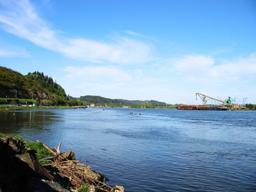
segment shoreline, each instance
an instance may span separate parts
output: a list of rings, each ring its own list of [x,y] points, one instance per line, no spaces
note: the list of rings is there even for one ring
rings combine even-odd
[[[113,108],[126,109],[168,109],[172,110],[177,108],[174,107],[165,107],[167,108],[161,107],[144,108],[132,107],[125,108],[123,107],[109,107],[97,106],[93,107],[81,106],[0,106],[0,112],[21,111],[19,110],[32,110],[55,109],[88,109],[94,108],[103,109]]]
[[[84,106],[0,106],[0,112],[4,112],[5,111],[7,112],[12,111],[29,110],[33,110],[50,109],[84,109],[88,107]]]
[[[0,104],[0,112],[11,112],[24,110],[25,111],[34,110],[38,110],[57,109],[94,109],[92,108],[101,109],[160,109],[177,110],[181,110],[179,111],[186,110],[192,110],[192,108],[190,109],[184,108],[184,109],[179,106],[182,106],[189,107],[193,105],[179,105],[175,107],[153,107],[149,108],[137,107],[124,107],[102,106],[98,106],[92,107],[84,106],[1,106]],[[255,109],[246,108],[242,108],[240,109],[222,110],[225,111],[256,111],[256,107]],[[213,109],[207,109],[208,111],[213,110],[211,111],[216,111]],[[200,110],[198,109],[193,109],[196,110]],[[204,110],[206,109],[201,109]]]
[[[33,141],[25,140],[18,136],[0,135],[0,149],[2,154],[0,168],[0,177],[2,178],[0,181],[0,191],[15,191],[19,190],[31,192],[34,191],[46,191],[67,192],[71,191],[76,192],[124,192],[124,187],[119,185],[111,186],[106,182],[107,178],[101,173],[94,170],[88,165],[75,159],[75,153],[71,151],[61,152],[59,144],[56,148],[52,148],[39,141]]]

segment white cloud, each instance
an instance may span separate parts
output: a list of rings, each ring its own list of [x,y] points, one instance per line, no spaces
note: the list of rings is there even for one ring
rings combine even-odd
[[[66,75],[60,79],[61,83],[65,84],[65,88],[68,93],[73,93],[71,94],[76,96],[85,95],[99,95],[114,98],[139,99],[154,99],[163,100],[164,96],[169,97],[174,94],[171,90],[169,84],[167,88],[160,83],[160,80],[147,75],[148,74],[142,74],[138,69],[128,72],[116,67],[112,66],[97,67],[93,66],[81,67],[73,66],[69,66],[64,69]]]
[[[243,79],[251,75],[256,75],[256,54],[251,54],[246,56],[237,58],[232,58],[228,60],[224,60],[220,61],[211,56],[205,55],[186,55],[182,57],[171,60],[171,64],[174,64],[176,70],[180,73],[185,77],[193,78],[193,79],[202,81],[204,80],[207,82],[211,81],[213,82],[219,82],[225,80],[235,80]]]
[[[191,71],[189,72],[195,71],[199,71],[206,70],[211,67],[212,67],[214,63],[214,59],[213,58],[209,56],[199,55],[186,55],[180,58],[176,58],[178,59],[174,60],[174,63],[177,69],[181,71]]]
[[[104,95],[108,94],[119,95],[123,91],[125,87],[130,84],[133,79],[132,75],[120,69],[113,66],[69,66],[64,68],[65,74],[61,79],[61,81],[65,86],[68,93],[71,93],[76,96],[92,94],[97,95]]]
[[[179,58],[174,59],[167,65],[161,67],[162,63],[157,66],[160,69],[146,70],[151,66],[144,66],[141,68],[132,69],[128,70],[112,66],[90,66],[84,67],[70,66],[64,69],[67,76],[63,76],[62,82],[66,87],[69,94],[77,96],[89,94],[100,95],[115,98],[140,99],[154,99],[166,101],[172,103],[196,103],[194,92],[201,92],[224,99],[229,96],[236,97],[239,99],[249,95],[253,95],[252,90],[248,88],[252,79],[256,78],[256,54],[251,54],[243,57],[220,61],[215,58],[208,55],[185,55]]]
[[[32,5],[29,0],[7,0],[9,1],[0,0],[0,22],[5,30],[10,33],[27,40],[39,46],[62,54],[68,57],[94,62],[108,62],[118,64],[132,64],[147,63],[153,59],[154,52],[151,46],[145,42],[125,37],[116,37],[115,40],[108,42],[104,42],[83,38],[70,38],[59,35],[55,29],[50,27],[44,20],[39,17],[35,9]]]
[[[219,65],[216,65],[210,68],[209,74],[216,77],[223,77],[223,76],[235,78],[245,78],[251,75],[256,75],[256,54],[251,54],[249,55],[244,57],[236,58],[226,61],[221,62]]]
[[[93,81],[99,83],[99,84],[103,82],[120,82],[127,81],[131,80],[131,76],[128,73],[114,67],[99,66],[97,67],[91,66],[83,67],[69,66],[64,69],[67,74],[68,78],[73,79],[82,79],[85,83],[91,81],[89,82]]]
[[[29,55],[29,53],[27,51],[23,50],[13,50],[1,49],[0,47],[0,57],[25,57]]]

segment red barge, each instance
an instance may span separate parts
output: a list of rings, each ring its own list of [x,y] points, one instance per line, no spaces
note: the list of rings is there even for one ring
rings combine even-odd
[[[225,110],[229,110],[230,109],[226,106],[218,105],[178,105],[176,108],[179,110],[221,110],[221,111]]]

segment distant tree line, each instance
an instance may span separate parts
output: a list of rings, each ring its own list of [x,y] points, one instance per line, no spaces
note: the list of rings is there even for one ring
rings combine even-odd
[[[247,104],[245,105],[246,109],[252,110],[256,110],[256,104]]]

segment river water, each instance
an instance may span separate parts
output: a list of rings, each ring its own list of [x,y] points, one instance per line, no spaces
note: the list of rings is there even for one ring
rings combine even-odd
[[[181,192],[186,191],[201,192],[251,192],[256,191],[256,112],[250,111],[186,111],[151,109],[76,109],[56,110],[21,111],[17,112],[0,112],[0,131],[6,133],[17,133],[29,139],[38,139],[54,147],[62,141],[62,150],[74,150],[78,159],[89,164],[95,169],[105,174],[108,178],[110,184],[123,184],[128,192]]]

